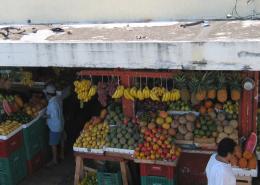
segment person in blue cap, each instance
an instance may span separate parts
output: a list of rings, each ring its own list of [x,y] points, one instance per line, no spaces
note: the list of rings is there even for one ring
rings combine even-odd
[[[63,141],[64,125],[64,119],[63,114],[62,101],[60,97],[56,95],[56,90],[55,86],[50,84],[51,85],[47,85],[46,89],[44,91],[46,95],[48,102],[46,113],[47,124],[50,131],[49,134],[49,145],[51,146],[52,150],[52,160],[49,164],[48,166],[50,166],[58,164],[58,145],[61,144],[61,152],[60,156],[63,160],[64,156],[64,145]]]

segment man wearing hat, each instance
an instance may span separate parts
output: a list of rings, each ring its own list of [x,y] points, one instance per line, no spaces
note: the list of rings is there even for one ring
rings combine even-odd
[[[49,145],[51,146],[52,150],[52,160],[50,164],[48,165],[54,165],[58,164],[58,158],[57,160],[58,151],[57,147],[60,143],[61,145],[61,158],[64,158],[63,138],[64,126],[64,122],[62,105],[62,101],[60,97],[56,95],[56,90],[55,86],[50,84],[51,85],[47,85],[46,89],[44,91],[46,95],[47,101],[48,99],[48,104],[46,112],[47,124],[49,128],[50,132],[49,133]]]

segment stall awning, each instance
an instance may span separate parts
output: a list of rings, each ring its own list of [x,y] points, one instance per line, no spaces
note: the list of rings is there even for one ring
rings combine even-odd
[[[15,25],[9,26],[3,24],[0,28],[0,66],[50,66],[73,67],[108,68],[123,68],[136,69],[140,68],[155,69],[181,69],[204,70],[260,70],[260,21],[211,21],[194,25],[186,22],[143,23],[127,24],[99,24],[85,25],[81,24],[69,25]]]

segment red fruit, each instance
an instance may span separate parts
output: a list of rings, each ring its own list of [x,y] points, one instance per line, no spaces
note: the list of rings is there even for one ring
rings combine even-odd
[[[173,161],[177,159],[177,157],[176,156],[172,156],[172,159]]]
[[[166,139],[165,136],[161,135],[160,138],[161,141],[164,141]]]
[[[157,133],[157,129],[155,128],[153,128],[152,131],[152,133]]]
[[[143,144],[139,144],[138,147],[139,149],[143,147]]]
[[[162,148],[166,148],[166,144],[162,144],[161,146]]]
[[[159,141],[158,139],[157,144],[161,146],[162,145],[162,141],[160,139]]]
[[[166,157],[167,159],[171,159],[171,154],[167,153]]]

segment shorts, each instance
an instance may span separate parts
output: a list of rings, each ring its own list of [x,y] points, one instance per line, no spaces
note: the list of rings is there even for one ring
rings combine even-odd
[[[61,140],[62,132],[54,132],[50,131],[49,134],[49,145],[54,146],[59,144]]]

